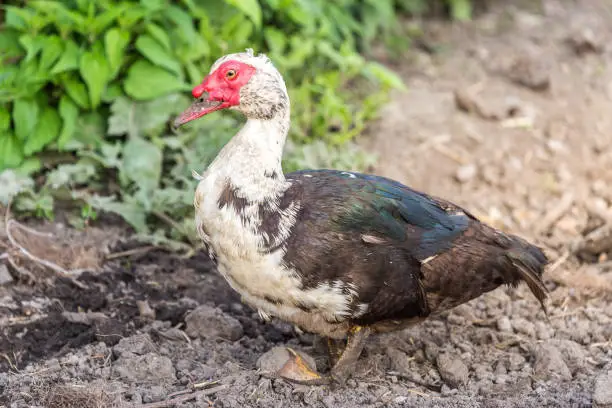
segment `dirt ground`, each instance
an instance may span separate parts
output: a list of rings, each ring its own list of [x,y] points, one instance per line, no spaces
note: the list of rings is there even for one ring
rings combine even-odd
[[[361,144],[380,155],[376,173],[392,177],[419,189],[453,200],[499,228],[525,236],[543,246],[553,262],[544,277],[552,293],[547,316],[525,287],[501,288],[406,331],[371,339],[353,377],[344,388],[295,386],[260,375],[267,366],[284,352],[279,346],[291,346],[312,356],[321,370],[327,369],[325,349],[317,338],[277,321],[266,323],[240,301],[202,253],[185,259],[129,241],[120,229],[94,227],[81,234],[60,225],[27,225],[52,234],[51,239],[12,223],[10,237],[0,237],[12,258],[0,256],[0,407],[276,407],[301,406],[324,407],[612,407],[612,227],[612,75],[612,7],[602,0],[523,2],[527,5],[494,7],[471,23],[425,22],[421,45],[393,63],[408,83],[409,92],[396,94]],[[51,259],[64,270],[89,270],[70,277],[34,266],[12,249],[11,239],[43,259]]]

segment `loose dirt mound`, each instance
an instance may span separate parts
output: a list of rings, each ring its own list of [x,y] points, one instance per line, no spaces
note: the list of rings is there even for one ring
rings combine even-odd
[[[382,156],[376,172],[457,202],[499,228],[524,235],[544,246],[554,263],[545,276],[552,295],[547,317],[525,287],[502,288],[406,331],[372,338],[347,388],[304,387],[262,377],[257,370],[259,357],[270,350],[267,361],[278,352],[277,346],[290,346],[311,355],[321,371],[326,369],[325,349],[317,337],[299,332],[281,322],[262,323],[255,312],[244,306],[202,253],[188,260],[157,250],[142,250],[94,230],[96,246],[70,231],[53,229],[54,236],[77,242],[80,249],[69,256],[54,256],[52,261],[68,274],[31,269],[32,261],[5,242],[18,267],[0,264],[0,404],[16,408],[40,406],[58,407],[139,406],[221,407],[296,406],[333,407],[377,406],[404,407],[612,407],[612,263],[607,259],[612,253],[612,115],[612,49],[607,41],[612,33],[612,9],[601,1],[584,0],[571,2],[547,1],[519,9],[506,5],[465,26],[431,23],[424,25],[426,49],[441,49],[438,54],[412,51],[398,67],[409,85],[409,92],[396,95],[363,145]],[[21,232],[12,237],[21,243],[39,247],[34,255],[44,259],[67,248],[56,243],[53,251],[40,251],[41,240]],[[121,255],[102,262],[108,252]]]

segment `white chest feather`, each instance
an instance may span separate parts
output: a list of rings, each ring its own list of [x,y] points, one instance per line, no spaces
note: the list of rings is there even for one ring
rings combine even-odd
[[[265,121],[249,119],[244,127],[223,149],[201,178],[195,194],[196,223],[199,234],[215,255],[219,271],[233,288],[241,294],[243,301],[255,308],[265,317],[271,315],[293,323],[306,330],[332,337],[342,337],[348,327],[347,319],[351,314],[351,306],[357,293],[341,281],[321,282],[315,287],[305,288],[298,272],[287,266],[283,260],[287,249],[285,245],[302,204],[298,201],[280,203],[286,191],[292,185],[283,177],[281,165],[282,150],[287,129],[283,122]]]
[[[196,223],[199,234],[215,255],[219,271],[233,288],[240,293],[244,302],[257,309],[263,317],[274,316],[298,325],[304,329],[332,336],[336,333],[340,337],[346,330],[344,321],[350,316],[350,305],[356,293],[340,281],[322,282],[314,288],[303,288],[302,280],[299,274],[284,264],[283,259],[286,249],[283,243],[291,232],[291,227],[295,222],[300,203],[296,202],[281,210],[279,225],[273,237],[260,230],[265,215],[259,209],[261,201],[240,200],[240,208],[230,205],[220,205],[220,200],[227,186],[228,178],[219,173],[204,175],[196,191],[195,205],[196,209]],[[275,201],[269,201],[276,195],[270,194],[266,199],[266,205],[274,209]],[[269,247],[277,248],[270,252]]]

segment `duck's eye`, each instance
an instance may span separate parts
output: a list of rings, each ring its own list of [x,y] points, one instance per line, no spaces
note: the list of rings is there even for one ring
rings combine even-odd
[[[232,69],[231,69],[226,72],[226,78],[232,80],[230,79],[234,79],[236,76],[236,71]]]

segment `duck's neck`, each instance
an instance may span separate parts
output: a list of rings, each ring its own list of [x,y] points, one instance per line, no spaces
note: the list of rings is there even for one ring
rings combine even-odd
[[[277,112],[271,119],[259,119],[249,118],[244,126],[227,144],[208,169],[214,172],[222,173],[224,177],[229,179],[232,185],[239,190],[246,196],[258,201],[264,199],[270,195],[275,195],[285,188],[286,182],[282,169],[282,155],[289,128],[289,109]]]

